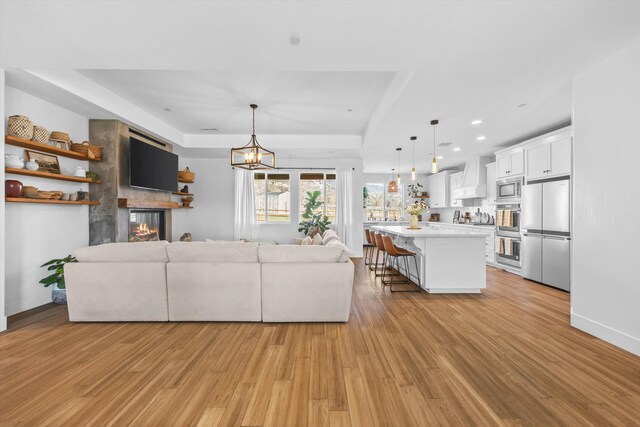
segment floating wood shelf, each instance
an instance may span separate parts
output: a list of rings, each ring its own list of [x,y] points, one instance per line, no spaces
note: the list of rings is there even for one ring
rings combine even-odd
[[[7,144],[16,146],[31,150],[47,153],[79,160],[94,161],[101,161],[101,158],[90,158],[86,155],[76,152],[40,143],[11,136],[5,136],[5,143]]]
[[[418,199],[427,199],[431,197],[429,196],[415,196],[417,197],[413,197],[411,198]]]
[[[186,183],[190,184],[194,183],[194,180],[187,180],[180,178],[178,178],[178,182],[181,183]]]
[[[118,208],[126,208],[161,209],[175,209],[180,208],[179,203],[175,202],[168,201],[152,200],[136,199],[118,198]]]
[[[183,209],[192,209],[195,207],[191,206],[181,206],[178,208]]]
[[[66,181],[82,183],[92,183],[99,184],[101,181],[95,181],[89,178],[84,178],[72,176],[51,173],[47,172],[37,171],[33,171],[25,169],[21,169],[5,167],[5,173],[9,174],[13,174],[29,176]]]
[[[27,203],[48,204],[71,205],[100,205],[99,201],[91,201],[87,200],[77,201],[68,201],[48,199],[41,199],[21,198],[17,198],[5,197],[5,202],[20,203]]]
[[[176,192],[171,193],[175,195],[186,196],[193,196],[193,193],[177,192]]]

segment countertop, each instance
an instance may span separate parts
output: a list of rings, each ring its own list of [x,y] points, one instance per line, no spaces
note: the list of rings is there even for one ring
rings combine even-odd
[[[376,230],[403,237],[420,238],[485,238],[485,234],[481,233],[475,233],[470,230],[462,228],[458,230],[445,230],[434,227],[425,226],[418,230],[412,230],[407,228],[406,226],[397,225],[395,226],[373,226],[372,228]]]

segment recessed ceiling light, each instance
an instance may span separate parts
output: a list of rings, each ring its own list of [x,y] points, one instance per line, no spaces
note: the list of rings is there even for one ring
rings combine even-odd
[[[525,103],[521,103],[523,104],[519,104],[518,107],[521,108],[525,107],[528,105]]]
[[[459,147],[454,147],[453,150],[455,152],[457,152],[461,150],[461,148]]]
[[[171,109],[167,107],[166,108],[165,106],[164,111],[169,112],[171,112]]]
[[[291,34],[289,41],[291,45],[295,46],[299,45],[301,41],[301,37],[297,34],[293,34],[292,36]]]
[[[478,120],[474,120],[470,123],[473,125],[477,125],[482,123],[482,120],[476,119]]]
[[[440,160],[444,158],[444,157],[440,155],[441,156],[437,156],[437,159]]]
[[[476,139],[477,141],[481,141],[486,139],[486,137],[484,136],[478,136]]]

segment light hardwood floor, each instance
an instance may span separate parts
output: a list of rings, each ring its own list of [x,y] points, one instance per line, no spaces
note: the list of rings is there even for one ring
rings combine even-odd
[[[100,425],[300,426],[309,425],[351,426],[510,425],[640,425],[640,359],[570,327],[568,294],[490,268],[488,272],[488,288],[480,295],[458,296],[384,292],[358,259],[350,323],[342,324],[183,323],[69,324],[65,307],[56,307],[15,322],[9,331],[0,335],[0,425]]]

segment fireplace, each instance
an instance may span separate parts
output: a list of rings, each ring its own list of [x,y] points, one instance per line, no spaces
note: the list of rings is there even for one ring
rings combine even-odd
[[[165,210],[130,210],[129,213],[128,242],[139,242],[165,240]]]

